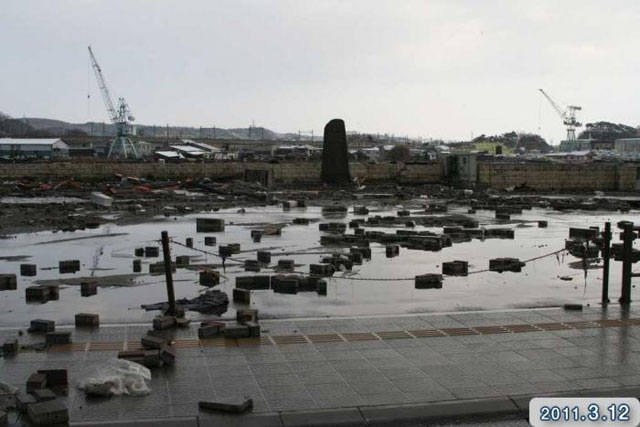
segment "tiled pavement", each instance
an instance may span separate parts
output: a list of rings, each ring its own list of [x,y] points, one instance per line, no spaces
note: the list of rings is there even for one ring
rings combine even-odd
[[[153,370],[152,394],[144,397],[121,397],[104,400],[88,400],[72,386],[64,400],[70,409],[71,421],[87,421],[196,416],[198,400],[232,396],[251,396],[254,401],[254,413],[262,413],[434,402],[623,387],[640,385],[640,323],[634,321],[621,323],[605,319],[640,319],[640,306],[625,312],[613,304],[604,312],[598,307],[574,313],[557,309],[340,319],[262,321],[263,334],[272,337],[255,343],[213,341],[198,346],[195,327],[177,332],[176,339],[182,344],[177,351],[177,366]],[[93,332],[73,331],[74,342],[84,343],[72,351],[22,352],[13,359],[0,359],[0,380],[23,386],[29,374],[41,368],[68,368],[71,381],[76,381],[88,370],[116,355],[123,342],[136,342],[150,326],[107,326]],[[455,333],[422,337],[409,333],[385,334],[385,332],[439,330],[457,331],[471,328],[473,335]],[[292,339],[280,340],[279,336],[340,336],[339,340]],[[570,327],[529,328],[531,324],[575,325]],[[0,337],[15,336],[16,330],[2,330]],[[365,340],[348,340],[349,334],[368,336]],[[85,345],[89,343],[108,342],[116,345]],[[506,325],[510,328],[487,328]]]

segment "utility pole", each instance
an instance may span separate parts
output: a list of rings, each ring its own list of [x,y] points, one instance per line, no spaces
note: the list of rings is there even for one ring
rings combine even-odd
[[[200,126],[199,131],[199,138],[202,139],[202,126]]]
[[[214,124],[213,129],[213,138],[215,141],[216,137],[216,127]]]

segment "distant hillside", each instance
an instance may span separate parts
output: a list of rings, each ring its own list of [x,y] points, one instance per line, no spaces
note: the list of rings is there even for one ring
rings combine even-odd
[[[135,125],[136,131],[140,138],[149,137],[166,137],[168,132],[169,137],[194,138],[239,139],[262,140],[298,140],[298,133],[279,133],[266,128],[256,127],[224,129],[211,127],[201,128],[174,126],[167,127],[163,126]],[[71,123],[59,120],[43,118],[27,118],[23,119],[11,119],[21,123],[17,126],[12,126],[4,135],[17,137],[32,136],[62,137],[67,136],[114,136],[116,132],[115,124],[90,122],[84,123]],[[310,140],[309,136],[301,134],[300,140]]]
[[[591,123],[587,123],[585,126],[585,130],[580,133],[578,138],[585,139],[594,139],[607,142],[612,142],[616,139],[637,137],[639,134],[638,129],[632,126],[622,124],[618,124],[602,121]]]

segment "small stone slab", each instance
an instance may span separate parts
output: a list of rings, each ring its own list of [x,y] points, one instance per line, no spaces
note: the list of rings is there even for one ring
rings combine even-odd
[[[34,373],[28,379],[26,385],[26,389],[28,393],[32,392],[34,390],[39,389],[43,389],[47,387],[46,375],[42,374]]]
[[[52,400],[56,399],[56,395],[49,389],[45,388],[46,389],[37,389],[32,391],[31,394],[36,400],[38,402],[40,402]]]
[[[175,364],[176,354],[175,348],[170,346],[165,345],[161,349],[159,353],[160,360],[162,360],[163,361],[165,365],[169,365],[171,366]]]
[[[58,399],[42,402],[29,405],[28,413],[31,423],[37,426],[48,426],[69,422],[69,417],[68,410],[64,404]]]
[[[35,397],[30,394],[25,394],[21,393],[17,395],[15,400],[16,406],[19,412],[24,413],[28,412],[28,406],[37,402],[35,398]]]
[[[148,335],[141,338],[141,343],[143,347],[153,349],[161,349],[167,342],[167,340],[157,337]]]
[[[252,408],[253,406],[253,400],[250,398],[242,400],[234,399],[224,399],[216,401],[199,401],[199,408],[208,410],[224,412],[235,413],[243,413]]]

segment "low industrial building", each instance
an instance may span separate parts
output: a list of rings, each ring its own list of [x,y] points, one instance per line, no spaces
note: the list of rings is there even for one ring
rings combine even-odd
[[[640,138],[624,138],[615,140],[614,146],[615,152],[619,155],[624,158],[633,159],[640,159]]]
[[[0,158],[9,159],[41,158],[45,159],[57,157],[67,157],[69,154],[69,146],[60,139],[29,139],[7,138],[0,138]]]

